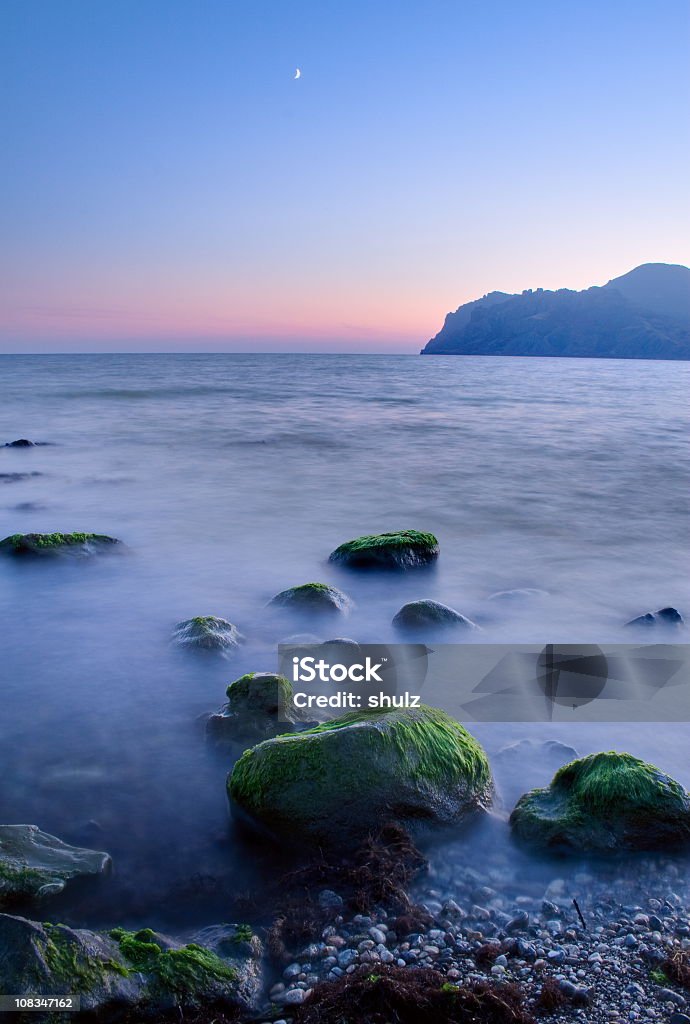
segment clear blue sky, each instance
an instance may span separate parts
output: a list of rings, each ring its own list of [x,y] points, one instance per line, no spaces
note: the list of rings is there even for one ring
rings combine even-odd
[[[3,0],[0,9],[2,268],[0,290],[0,351],[226,349],[416,351],[440,326],[446,311],[489,290],[600,284],[644,261],[688,262],[688,12],[687,0],[525,0],[427,0],[299,0]]]

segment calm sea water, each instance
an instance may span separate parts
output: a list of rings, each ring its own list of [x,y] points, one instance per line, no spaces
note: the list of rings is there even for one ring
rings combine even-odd
[[[537,642],[630,641],[622,625],[632,616],[670,604],[688,610],[688,364],[655,362],[434,357],[178,355],[0,357],[0,442],[26,436],[52,445],[28,450],[0,449],[0,473],[41,474],[0,483],[0,537],[16,532],[85,530],[113,534],[127,544],[126,554],[87,561],[4,562],[0,568],[0,686],[0,821],[32,822],[69,840],[108,849],[117,862],[108,911],[143,918],[170,908],[191,880],[203,889],[205,875],[229,875],[234,892],[255,882],[261,858],[250,868],[228,829],[224,782],[229,764],[206,750],[198,717],[222,704],[226,683],[244,671],[274,668],[276,640],[310,625],[277,623],[264,609],[272,594],[311,579],[335,583],[350,592],[358,607],[339,632],[364,642],[393,641],[390,619],[405,600],[432,596],[483,624],[482,640]],[[525,734],[561,738],[583,751],[619,747],[651,758],[690,786],[686,727],[592,726],[573,732],[558,726],[480,726],[474,729],[490,751]],[[351,536],[397,528],[429,529],[439,537],[442,555],[434,574],[405,578],[349,577],[327,563],[329,551]],[[234,662],[185,656],[169,645],[174,622],[199,614],[218,614],[236,623],[248,641]],[[549,598],[498,607],[486,601],[493,592],[514,588],[545,589]],[[76,917],[97,913],[86,904],[71,908]]]

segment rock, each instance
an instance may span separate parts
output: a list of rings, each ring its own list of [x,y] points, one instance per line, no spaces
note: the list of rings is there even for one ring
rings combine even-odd
[[[534,790],[520,798],[511,816],[511,826],[517,837],[533,845],[569,851],[600,851],[663,849],[690,843],[690,796],[680,784],[654,767],[628,754],[610,752],[591,755],[566,765],[557,772],[549,788]]]
[[[507,807],[513,807],[521,795],[528,791],[542,786],[562,766],[576,759],[579,755],[576,749],[559,741],[525,738],[503,746],[492,760],[498,790]]]
[[[306,996],[305,990],[298,988],[289,990],[280,998],[280,1002],[285,1005],[299,1005],[305,1000]]]
[[[659,627],[678,626],[684,624],[684,619],[678,610],[673,607],[665,607],[653,613],[649,612],[635,618],[626,623],[626,626],[637,627]]]
[[[18,472],[0,473],[0,483],[10,484],[11,483],[16,483],[28,479],[43,475],[40,472],[34,471],[32,472]]]
[[[312,615],[348,613],[354,603],[347,595],[335,587],[322,583],[311,582],[282,591],[269,601],[269,606],[305,613]]]
[[[363,569],[407,570],[429,565],[437,559],[439,554],[439,544],[434,534],[408,530],[383,534],[363,536],[342,544],[331,553],[329,561],[349,568]]]
[[[671,989],[663,987],[656,988],[656,993],[659,999],[663,1002],[671,1002],[679,1006],[684,1006],[686,1002],[685,997]]]
[[[449,607],[433,600],[420,600],[404,604],[392,620],[392,625],[403,631],[412,632],[437,629],[459,629],[478,630],[478,626],[460,613]]]
[[[5,443],[4,447],[18,448],[25,447],[32,447],[37,445],[37,443],[27,439],[22,438],[14,441]]]
[[[102,874],[110,871],[112,865],[111,858],[107,853],[71,846],[33,825],[1,825],[0,830],[0,907],[35,899],[41,899],[63,891],[67,883],[77,878]]]
[[[277,839],[294,843],[354,847],[385,822],[394,821],[409,829],[461,822],[474,810],[489,807],[492,795],[492,781],[487,758],[478,742],[461,726],[442,711],[423,706],[418,709],[372,712],[354,712],[301,733],[270,739],[243,753],[228,779],[228,791],[234,811]]]
[[[329,910],[342,908],[344,902],[342,897],[332,890],[324,889],[318,893],[318,903],[321,908]]]
[[[243,955],[233,944],[233,926],[216,926],[203,932],[200,937],[212,930],[213,944],[203,945],[195,941],[185,945],[147,929],[134,933],[118,929],[106,933],[40,923],[2,913],[0,917],[0,990],[17,995],[48,996],[80,994],[82,1009],[114,1021],[138,1013],[138,1018],[172,1010],[199,1010],[212,1007],[246,1011],[256,1007],[261,989],[260,962],[261,946],[257,938],[250,956]],[[51,1020],[52,1013],[31,1015],[36,1022]]]
[[[105,535],[75,532],[66,534],[62,533],[40,534],[33,533],[11,535],[0,542],[0,552],[16,556],[25,555],[45,556],[49,555],[66,554],[89,555],[121,543],[116,539]]]
[[[521,602],[549,596],[547,591],[534,588],[519,588],[497,592],[492,594],[486,600],[491,601],[504,603],[513,602]]]
[[[237,649],[244,638],[235,625],[224,619],[214,616],[202,616],[176,623],[174,634],[174,642],[183,647],[220,651],[228,653]]]
[[[529,914],[523,910],[517,913],[506,925],[505,929],[507,933],[520,930],[526,930],[529,926]]]
[[[256,742],[290,731],[301,719],[292,702],[292,686],[288,679],[281,675],[264,672],[245,674],[230,684],[227,689],[228,702],[220,712],[210,717],[207,722],[207,735],[213,742],[222,743],[241,741],[246,745],[247,740]]]

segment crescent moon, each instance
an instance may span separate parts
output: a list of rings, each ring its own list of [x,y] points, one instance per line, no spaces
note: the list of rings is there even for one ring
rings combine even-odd
[[[296,68],[294,76],[294,80],[300,79],[301,75],[301,70],[300,68]]]

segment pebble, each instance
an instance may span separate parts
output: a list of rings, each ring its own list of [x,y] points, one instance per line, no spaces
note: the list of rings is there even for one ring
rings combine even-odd
[[[686,866],[670,857],[638,859],[626,870],[617,863],[616,870],[566,873],[539,887],[519,861],[514,864],[504,851],[498,857],[488,852],[481,871],[468,867],[462,858],[432,865],[431,881],[426,877],[411,894],[414,903],[430,912],[434,922],[407,935],[396,931],[396,920],[379,907],[350,919],[332,889],[319,892],[319,905],[342,912],[322,930],[322,941],[305,947],[283,971],[283,980],[269,992],[274,1003],[298,1006],[318,980],[351,974],[363,963],[373,972],[377,965],[431,967],[444,973],[449,982],[463,984],[490,979],[497,985],[514,978],[523,988],[529,1000],[535,1000],[545,978],[554,978],[567,1001],[563,1009],[545,1017],[545,1024],[690,1024],[687,994],[671,982],[658,984],[664,964],[671,951],[690,950],[690,878]],[[571,903],[571,893],[576,893],[588,926],[584,929]],[[497,946],[489,958],[476,954],[487,942]]]

